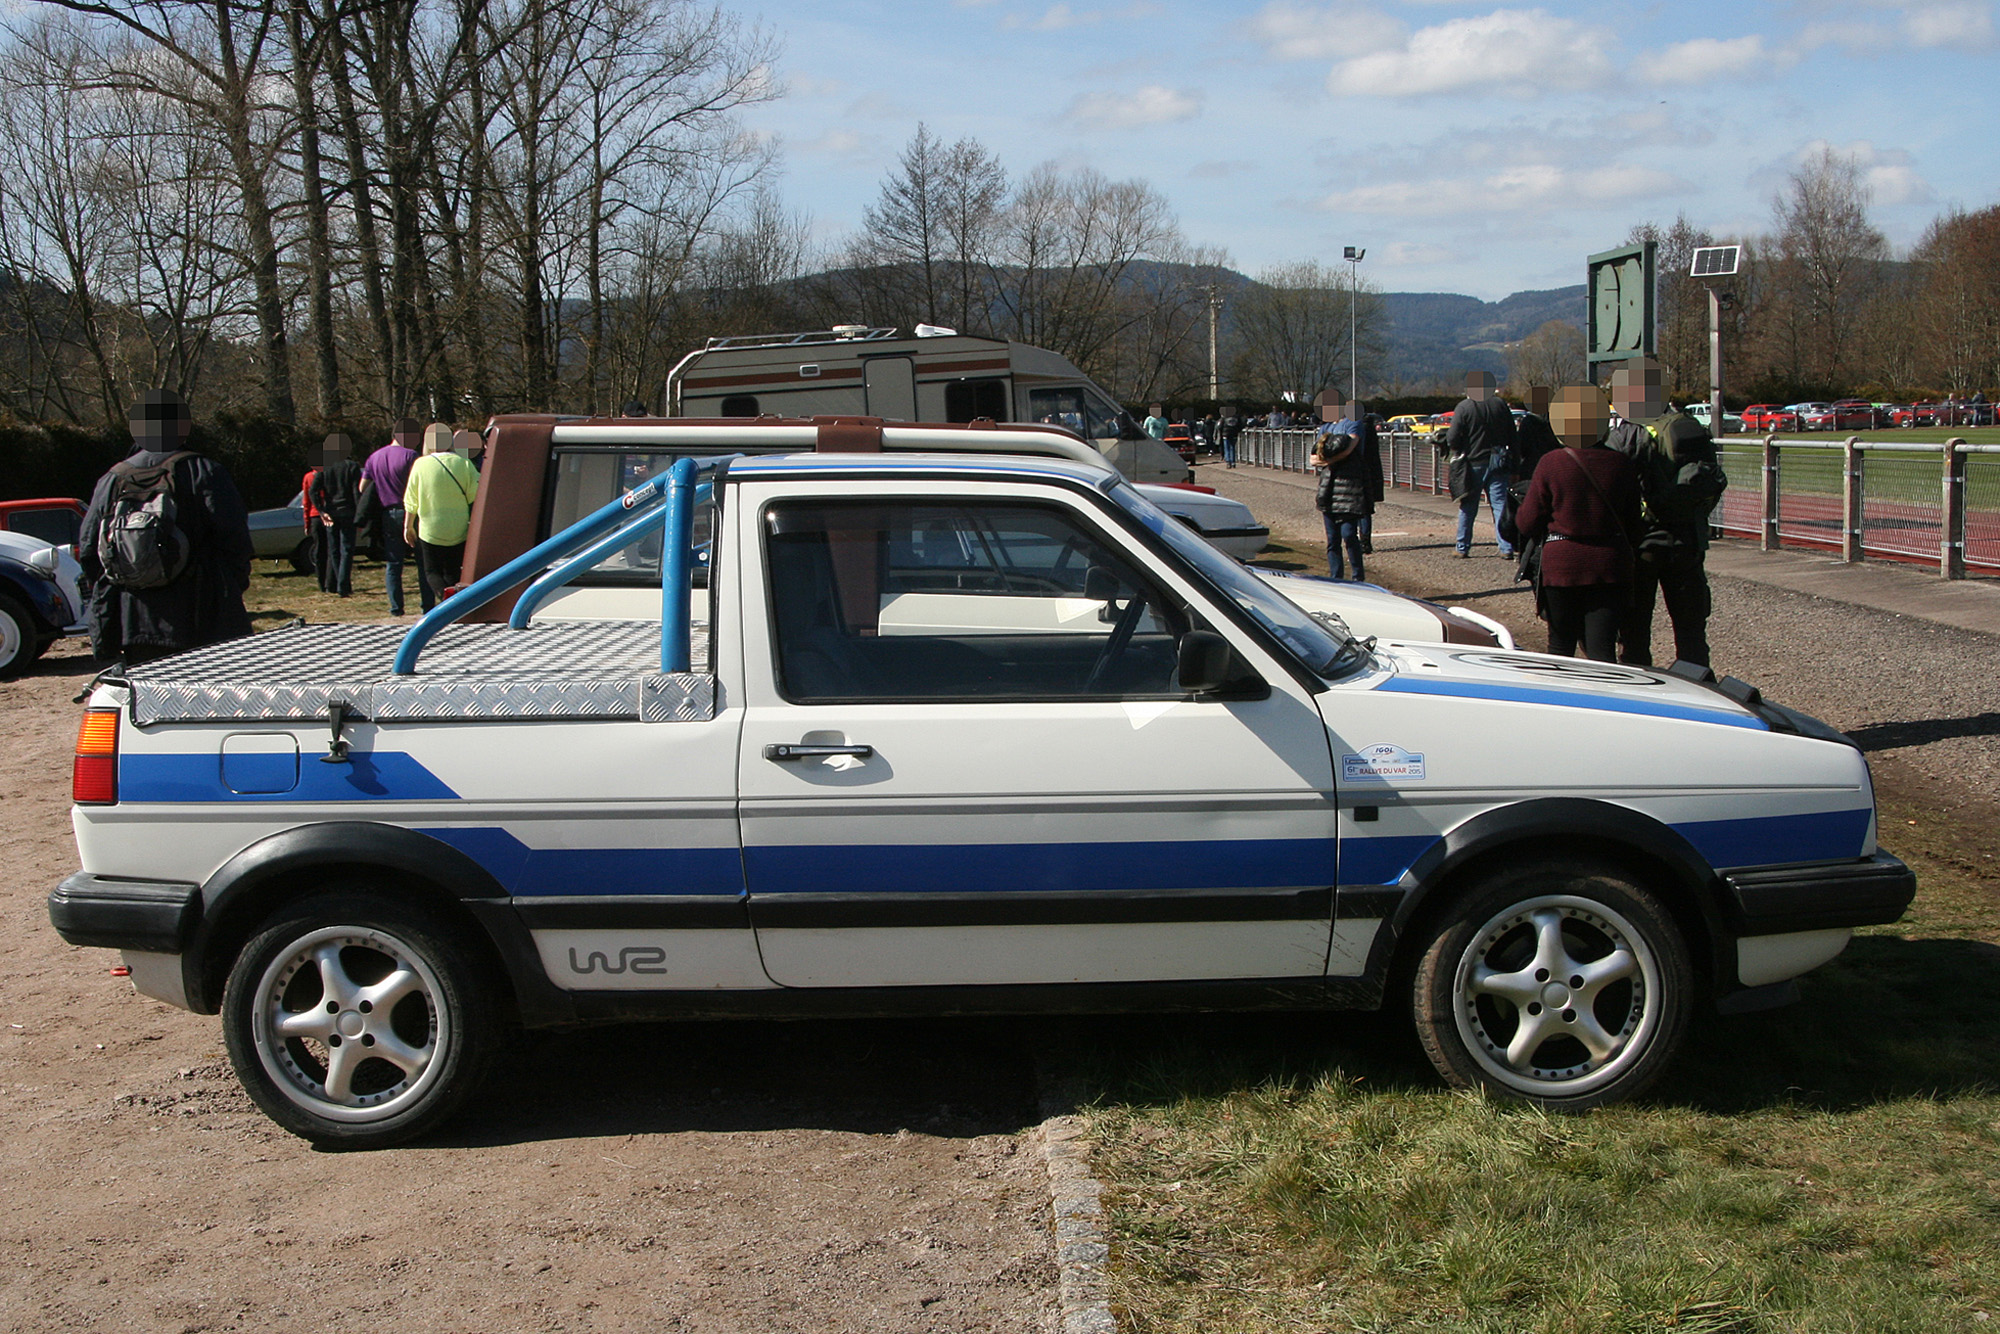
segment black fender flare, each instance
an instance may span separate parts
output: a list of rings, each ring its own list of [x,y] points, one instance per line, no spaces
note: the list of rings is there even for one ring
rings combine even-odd
[[[1651,815],[1608,800],[1576,797],[1545,797],[1511,803],[1482,812],[1453,827],[1413,863],[1403,876],[1404,895],[1375,948],[1383,952],[1371,962],[1370,974],[1385,975],[1393,953],[1417,917],[1447,894],[1458,873],[1481,859],[1513,847],[1536,856],[1563,851],[1600,851],[1621,859],[1635,858],[1664,877],[1670,905],[1691,914],[1705,938],[1711,975],[1718,993],[1737,985],[1734,935],[1724,908],[1722,883],[1716,871],[1681,833]],[[1704,941],[1689,941],[1690,947],[1698,952]]]
[[[531,937],[510,906],[508,891],[488,870],[463,851],[421,831],[393,824],[365,821],[329,821],[294,826],[248,844],[217,869],[199,888],[199,914],[181,960],[187,998],[194,1011],[212,1014],[219,1009],[224,982],[237,950],[275,903],[286,885],[302,886],[329,868],[375,869],[426,882],[457,902],[484,932],[512,980],[522,1008],[539,1012],[540,989],[561,996],[546,979]]]

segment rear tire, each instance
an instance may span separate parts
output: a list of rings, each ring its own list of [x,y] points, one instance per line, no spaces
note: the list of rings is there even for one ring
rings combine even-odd
[[[314,556],[314,544],[310,538],[303,538],[290,554],[289,561],[295,571],[301,574],[314,574],[316,563]]]
[[[1421,956],[1413,981],[1413,1008],[1419,1035],[1433,1064],[1449,1083],[1556,1110],[1578,1110],[1630,1099],[1657,1079],[1678,1051],[1691,1009],[1694,975],[1683,935],[1658,897],[1620,872],[1580,861],[1550,860],[1499,873],[1463,894]]]
[[[422,1135],[449,1118],[478,1086],[500,1038],[502,1006],[490,966],[455,927],[420,908],[370,893],[336,889],[286,906],[272,916],[242,950],[225,985],[222,1009],[227,1050],[240,1080],[261,1109],[286,1130],[327,1148],[380,1148]]]

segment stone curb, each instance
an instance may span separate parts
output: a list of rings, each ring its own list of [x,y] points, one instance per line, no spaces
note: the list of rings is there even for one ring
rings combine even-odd
[[[1089,1164],[1089,1146],[1084,1119],[1067,1110],[1077,1104],[1069,1089],[1050,1080],[1046,1052],[1036,1062],[1043,1120],[1039,1132],[1050,1186],[1062,1334],[1118,1334],[1118,1326],[1109,1306],[1106,1277],[1109,1249],[1103,1226],[1102,1187]]]

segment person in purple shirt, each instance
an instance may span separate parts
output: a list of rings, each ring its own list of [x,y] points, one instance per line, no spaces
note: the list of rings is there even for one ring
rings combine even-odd
[[[379,530],[385,555],[385,581],[391,616],[404,614],[402,571],[411,554],[404,537],[404,489],[412,466],[417,460],[423,432],[422,424],[410,417],[395,421],[390,443],[371,454],[363,465],[362,495],[372,494],[379,516]],[[419,579],[419,591],[423,609],[428,612],[433,600],[429,587]]]

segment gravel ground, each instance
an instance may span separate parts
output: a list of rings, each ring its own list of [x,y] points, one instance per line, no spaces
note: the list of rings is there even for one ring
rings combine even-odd
[[[1954,837],[1976,861],[2000,847],[2000,669],[2000,638],[1731,577],[1711,575],[1714,608],[1709,631],[1716,670],[1756,683],[1772,699],[1817,716],[1854,736],[1867,752],[1882,798],[1953,814]],[[1545,627],[1535,619],[1528,587],[1512,582],[1513,565],[1499,560],[1486,509],[1481,509],[1472,560],[1456,559],[1449,503],[1392,492],[1375,517],[1377,551],[1368,568],[1369,579],[1403,592],[1473,609],[1506,623],[1523,649],[1546,649]],[[1325,574],[1324,540],[1308,477],[1263,469],[1226,469],[1204,461],[1196,480],[1247,504],[1291,551],[1272,553],[1272,563]],[[1655,615],[1655,661],[1671,658],[1671,630],[1663,609]]]
[[[275,1128],[246,1098],[223,1057],[219,1022],[146,999],[109,974],[114,952],[68,948],[47,924],[45,895],[76,863],[66,815],[75,694],[91,672],[85,656],[55,656],[0,691],[0,1077],[9,1114],[0,1170],[11,1204],[0,1227],[0,1330],[316,1331],[362,1327],[436,1331],[916,1332],[1037,1334],[1058,1329],[1048,1183],[1037,1140],[1031,1022],[646,1025],[532,1036],[502,1063],[479,1106],[419,1145],[376,1153],[322,1154]]]

